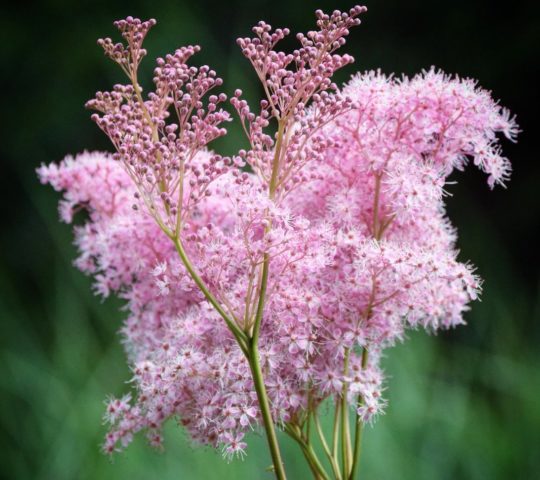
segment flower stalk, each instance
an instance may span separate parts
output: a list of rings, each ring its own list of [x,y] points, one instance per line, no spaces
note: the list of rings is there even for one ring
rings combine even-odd
[[[355,427],[354,444],[353,457],[352,464],[348,480],[355,480],[359,466],[360,460],[361,446],[363,426],[363,422],[358,412],[358,408],[362,407],[363,401],[362,395],[359,395],[357,403],[357,410],[355,416]],[[368,352],[366,348],[364,348],[362,354],[362,368],[366,369],[368,360]]]
[[[254,384],[258,399],[264,426],[265,433],[269,449],[273,464],[273,468],[275,475],[278,480],[286,480],[286,475],[285,470],[276,433],[274,421],[272,417],[271,410],[260,364],[260,360],[257,343],[251,338],[248,360],[250,364]]]

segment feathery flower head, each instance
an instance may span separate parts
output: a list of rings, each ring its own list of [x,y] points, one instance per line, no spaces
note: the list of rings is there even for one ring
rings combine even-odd
[[[112,426],[103,448],[110,453],[127,446],[136,431],[145,430],[151,445],[162,446],[161,427],[168,418],[177,418],[196,441],[222,448],[225,457],[244,454],[246,433],[263,422],[251,365],[239,344],[257,333],[257,346],[273,419],[284,426],[297,425],[328,398],[356,410],[360,422],[369,422],[384,409],[384,374],[379,364],[383,351],[403,338],[406,328],[422,326],[430,331],[460,325],[468,305],[480,292],[480,281],[471,266],[457,261],[456,234],[444,211],[445,184],[450,173],[471,161],[488,174],[488,185],[505,184],[511,167],[498,146],[498,133],[514,141],[518,130],[513,117],[474,83],[431,69],[409,79],[369,72],[356,75],[341,89],[331,81],[333,73],[353,61],[351,56],[336,53],[366,8],[356,6],[347,13],[316,13],[318,30],[296,35],[301,47],[288,54],[275,48],[290,30],[272,28],[262,21],[252,29],[256,37],[238,39],[238,44],[260,80],[266,95],[254,114],[238,89],[231,100],[251,146],[234,157],[223,157],[207,149],[209,142],[227,133],[221,124],[232,119],[221,106],[227,97],[222,93],[210,94],[223,82],[209,66],[195,67],[186,63],[200,48],[191,45],[157,60],[153,90],[145,98],[137,79],[137,69],[146,51],[141,45],[154,20],[144,22],[130,17],[116,23],[126,44],[99,40],[105,51],[125,72],[130,83],[115,86],[111,92],[98,92],[87,106],[99,112],[91,117],[110,138],[116,154],[86,153],[39,169],[40,180],[65,193],[60,208],[63,221],[72,222],[75,211],[83,207],[90,214],[84,224],[75,227],[79,269],[95,277],[96,291],[105,296],[113,292],[124,299],[129,313],[121,332],[133,375],[134,393],[109,401],[104,418]]]

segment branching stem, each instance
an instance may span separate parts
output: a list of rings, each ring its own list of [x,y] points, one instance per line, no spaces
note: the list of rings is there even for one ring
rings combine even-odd
[[[244,354],[248,355],[248,337],[229,316],[225,311],[219,302],[210,291],[203,279],[198,274],[188,257],[181,242],[178,237],[172,236],[171,238],[180,257],[184,265],[191,277],[205,297],[221,316],[222,317],[233,334]]]
[[[253,331],[250,341],[248,356],[263,420],[264,426],[276,476],[280,480],[285,479],[286,477],[278,443],[273,419],[262,372],[260,364],[258,345],[264,310],[268,282],[270,257],[268,253],[264,253],[263,260],[261,278],[257,308],[253,327]],[[285,125],[286,121],[280,120],[279,122],[276,145],[272,167],[272,173],[269,188],[269,194],[270,200],[274,198],[279,171],[279,165]],[[266,234],[272,228],[269,224],[265,231]]]

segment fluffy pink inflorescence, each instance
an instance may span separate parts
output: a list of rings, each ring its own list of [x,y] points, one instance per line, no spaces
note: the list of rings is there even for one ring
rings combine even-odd
[[[319,31],[298,36],[302,47],[290,55],[275,50],[276,44],[289,30],[274,30],[263,22],[254,28],[256,38],[238,40],[245,56],[251,61],[268,94],[256,116],[237,91],[233,100],[252,147],[237,158],[224,158],[205,149],[211,140],[225,133],[219,124],[230,119],[217,105],[226,99],[221,93],[202,100],[208,91],[222,83],[211,69],[188,67],[185,62],[199,47],[186,47],[158,61],[154,79],[156,89],[143,101],[135,70],[144,52],[140,43],[153,23],[130,18],[117,24],[128,41],[128,49],[103,40],[105,51],[126,70],[133,83],[98,95],[89,105],[102,111],[93,118],[113,140],[117,154],[87,153],[39,169],[40,180],[65,193],[60,207],[62,220],[71,222],[75,211],[82,208],[89,213],[88,221],[75,228],[79,268],[95,278],[96,291],[105,296],[113,292],[126,300],[129,314],[121,331],[133,375],[132,396],[109,401],[105,418],[112,425],[103,448],[109,453],[126,446],[137,431],[145,430],[152,445],[161,445],[161,429],[167,418],[176,418],[198,442],[222,447],[227,457],[245,451],[244,435],[262,422],[248,363],[226,324],[194,284],[169,237],[178,235],[202,278],[239,327],[248,331],[255,315],[257,282],[265,253],[271,262],[259,348],[274,420],[285,423],[299,417],[308,406],[343,396],[366,423],[384,408],[381,353],[402,338],[407,327],[446,328],[463,323],[463,313],[481,286],[471,267],[456,260],[455,233],[444,212],[445,181],[454,169],[462,169],[469,160],[488,174],[488,184],[504,184],[511,167],[498,148],[498,132],[514,141],[518,129],[510,115],[471,81],[450,77],[433,69],[409,79],[388,77],[376,72],[355,75],[341,90],[330,82],[331,73],[353,60],[334,53],[364,10],[357,6],[347,14],[317,12]],[[286,132],[279,145],[265,130],[274,119]],[[170,112],[176,112],[176,122],[169,121]],[[278,174],[271,178],[277,161]]]

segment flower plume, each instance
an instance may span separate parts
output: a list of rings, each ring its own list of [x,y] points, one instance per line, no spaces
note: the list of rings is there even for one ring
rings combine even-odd
[[[133,392],[108,402],[104,419],[111,425],[103,448],[109,453],[125,447],[136,432],[144,430],[151,444],[160,447],[163,422],[175,417],[197,442],[221,448],[226,458],[245,453],[245,433],[265,423],[263,398],[267,397],[270,418],[293,436],[327,399],[356,413],[358,425],[372,421],[384,408],[384,373],[380,364],[381,353],[403,338],[407,327],[422,327],[432,331],[464,324],[463,314],[480,292],[481,282],[470,264],[457,261],[456,233],[445,213],[445,190],[449,174],[470,162],[486,173],[490,187],[507,183],[511,165],[501,152],[499,136],[514,140],[519,129],[510,114],[472,81],[449,76],[433,68],[411,78],[387,76],[377,71],[356,74],[341,88],[331,80],[335,71],[354,62],[350,55],[337,52],[366,9],[358,6],[348,12],[316,13],[317,30],[296,36],[300,46],[289,54],[278,49],[281,40],[291,32],[260,22],[253,28],[254,38],[239,38],[237,43],[262,84],[264,96],[254,110],[236,89],[231,101],[250,145],[231,158],[210,151],[209,143],[227,133],[223,125],[233,119],[222,107],[228,97],[217,91],[223,82],[210,67],[187,64],[200,47],[186,46],[156,61],[152,90],[145,96],[136,76],[145,51],[143,41],[156,20],[143,21],[130,17],[115,23],[125,43],[99,40],[106,54],[124,70],[129,82],[97,95],[86,105],[97,112],[91,117],[111,140],[115,154],[85,153],[39,169],[40,180],[65,193],[60,205],[62,220],[72,222],[77,209],[86,209],[89,218],[75,228],[79,269],[94,277],[96,291],[105,296],[114,293],[125,300],[128,314],[121,331],[133,377]],[[264,376],[264,395],[258,382],[257,361]]]

